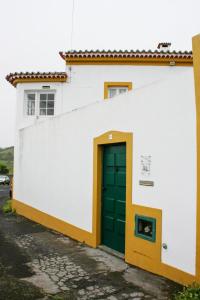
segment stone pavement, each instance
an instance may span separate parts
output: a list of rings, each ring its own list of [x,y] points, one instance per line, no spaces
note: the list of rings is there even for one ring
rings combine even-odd
[[[26,284],[24,291],[30,286],[38,289],[34,297],[34,292],[28,296],[21,295],[12,298],[12,294],[5,298],[5,285],[2,293],[0,283],[0,300],[15,299],[25,300],[34,299],[41,299],[45,300],[56,299],[56,300],[75,299],[85,300],[90,299],[104,299],[115,300],[132,299],[136,300],[151,299],[171,299],[174,292],[181,287],[170,281],[126,264],[123,260],[107,253],[99,249],[94,249],[73,240],[19,216],[0,214],[0,243],[1,238],[8,241],[4,246],[6,253],[0,250],[0,264],[7,264],[5,270],[12,278],[17,277],[20,283]],[[16,259],[4,259],[12,247],[15,249],[13,255]],[[18,270],[17,276],[16,269]]]

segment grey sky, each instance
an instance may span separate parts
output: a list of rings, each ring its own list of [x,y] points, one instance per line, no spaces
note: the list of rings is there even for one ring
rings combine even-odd
[[[74,28],[73,41],[73,49],[155,49],[158,43],[162,41],[172,42],[172,49],[179,50],[191,50],[191,37],[200,32],[200,19],[199,15],[200,7],[200,0],[116,0],[75,0]],[[0,0],[0,28],[1,32],[0,37],[1,43],[0,54],[0,147],[14,145],[14,133],[15,111],[16,102],[15,95],[16,89],[6,82],[4,78],[8,73],[18,71],[56,71],[65,70],[64,61],[59,57],[58,51],[70,49],[70,40],[72,17],[72,0]]]

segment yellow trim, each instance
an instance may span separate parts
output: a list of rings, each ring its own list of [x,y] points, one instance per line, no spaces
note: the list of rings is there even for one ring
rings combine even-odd
[[[15,86],[19,83],[27,83],[42,82],[40,83],[45,82],[66,82],[67,78],[31,78],[29,79],[15,79],[12,84]]]
[[[102,145],[108,144],[126,142],[126,164],[127,168],[126,181],[126,222],[125,253],[125,261],[146,270],[168,278],[172,280],[185,285],[190,284],[196,280],[195,276],[163,263],[161,261],[161,247],[162,239],[161,235],[162,231],[162,212],[161,210],[132,204],[132,159],[133,151],[132,140],[133,136],[132,133],[109,131],[100,136],[95,138],[93,144],[94,148],[93,157],[93,244],[96,248],[101,242],[101,191],[102,169]],[[134,216],[137,212],[151,217],[155,217],[157,221],[157,235],[156,237],[157,241],[154,245],[150,242],[140,240],[134,237]]]
[[[17,213],[26,217],[29,219],[41,224],[47,227],[57,231],[66,235],[72,238],[81,242],[83,242],[93,247],[94,245],[93,240],[92,233],[86,231],[76,227],[66,222],[47,214],[39,210],[19,201],[13,199],[12,202],[12,208],[16,210]]]
[[[142,264],[143,267],[149,264],[149,261],[154,262],[154,267],[156,264],[161,262],[161,255],[162,233],[162,210],[157,209],[135,205],[129,202],[127,220],[128,225],[129,223],[127,234],[127,243],[126,260],[130,262],[132,261],[132,264]],[[150,242],[146,240],[139,238],[134,235],[135,221],[135,216],[136,214],[154,218],[156,219],[156,242]]]
[[[108,89],[111,87],[127,87],[129,92],[131,89],[132,91],[132,82],[104,82],[104,99],[108,99]]]
[[[196,226],[196,273],[197,281],[200,282],[200,35],[198,35],[193,37],[193,49],[194,71],[195,90],[196,100],[196,129],[197,151],[197,203],[196,210],[197,208],[196,219],[197,217]]]
[[[104,57],[93,57],[95,58],[82,57],[76,58],[78,57],[72,58],[74,57],[67,57],[65,60],[67,65],[146,65],[155,66],[153,65],[160,66],[169,66],[171,62],[172,63],[175,63],[176,66],[192,66],[193,64],[193,59],[191,58],[133,58],[122,58],[114,57],[116,58]]]
[[[171,266],[165,264],[161,262],[162,236],[162,211],[158,209],[134,205],[130,201],[126,212],[127,213],[127,218],[128,230],[126,240],[126,253],[125,258],[126,262],[151,272],[168,278],[174,281],[178,282],[182,284],[189,284],[195,282],[195,276],[189,274],[185,272]],[[154,243],[144,240],[134,236],[135,220],[135,214],[144,215],[148,217],[152,217],[156,219],[156,242]]]
[[[120,132],[114,131],[110,131],[94,139],[93,175],[93,233],[95,241],[94,242],[97,247],[101,242],[101,201],[101,180],[102,174],[101,176],[102,160],[102,146],[106,144],[121,143],[123,142],[126,143],[126,166],[127,170],[126,177],[126,210],[127,212],[128,202],[131,202],[132,196],[132,133]],[[127,229],[127,225],[126,223],[126,231]]]

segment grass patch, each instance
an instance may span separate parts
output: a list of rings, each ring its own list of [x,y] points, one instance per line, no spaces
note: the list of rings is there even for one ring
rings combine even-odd
[[[10,213],[15,211],[12,209],[12,200],[7,200],[4,205],[3,204],[2,211],[5,213]]]
[[[38,288],[31,284],[11,276],[4,275],[3,277],[0,277],[0,299],[11,300],[28,300],[43,299],[44,295],[42,291]]]
[[[199,300],[200,298],[200,285],[199,285],[195,283],[190,286],[186,287],[185,286],[182,292],[178,292],[174,297],[174,300],[188,300],[190,299],[195,300]]]

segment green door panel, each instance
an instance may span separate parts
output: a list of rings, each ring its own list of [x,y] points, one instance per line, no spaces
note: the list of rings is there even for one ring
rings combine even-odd
[[[114,185],[115,183],[115,175],[114,171],[110,172],[106,172],[105,174],[106,182],[107,185]]]
[[[118,200],[117,202],[116,200],[116,215],[119,216],[123,219],[125,219],[125,206],[126,206],[124,201],[122,201]]]
[[[114,154],[110,153],[112,154],[107,154],[105,158],[105,162],[106,166],[114,166],[115,164],[115,158]]]
[[[115,200],[111,198],[107,197],[105,197],[104,206],[104,210],[105,212],[109,212],[114,214],[115,206]]]
[[[114,218],[107,216],[103,218],[104,224],[104,230],[109,230],[107,231],[113,232],[114,228]]]
[[[125,187],[126,185],[126,173],[124,172],[120,172],[118,171],[116,175],[116,182],[117,186]]]
[[[121,220],[118,220],[117,223],[117,233],[121,236],[125,236],[125,222]]]
[[[125,144],[115,144],[113,145],[108,145],[104,146],[103,151],[103,163],[102,170],[103,168],[102,191],[102,223],[101,227],[102,237],[102,243],[111,248],[124,253],[125,249],[125,217],[126,209],[125,211],[126,203],[126,148]]]
[[[122,166],[126,167],[126,154],[120,153],[122,154],[116,154],[116,166]]]

